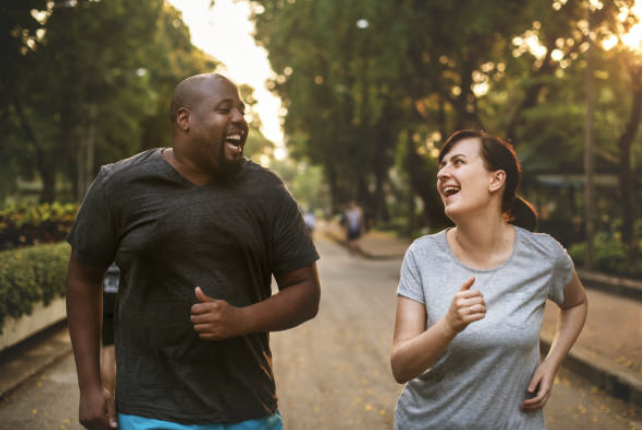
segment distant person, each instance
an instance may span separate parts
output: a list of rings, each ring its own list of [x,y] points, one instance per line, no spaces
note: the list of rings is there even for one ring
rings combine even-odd
[[[67,311],[80,388],[80,423],[92,430],[114,428],[143,430],[147,429],[212,430],[281,430],[268,333],[291,328],[315,316],[321,292],[316,267],[318,255],[303,222],[298,206],[278,176],[242,156],[249,130],[237,85],[219,74],[202,74],[185,79],[176,86],[171,101],[172,147],[152,149],[113,164],[103,166],[86,195],[68,240],[72,246],[67,285]],[[103,386],[99,370],[100,308],[100,283],[110,263],[115,260],[121,270],[115,329],[117,372],[115,415],[113,398]],[[272,295],[271,276],[275,277],[279,291]]]
[[[309,233],[312,234],[314,231],[315,226],[316,222],[316,217],[314,211],[307,209],[304,213],[303,217],[304,221]]]
[[[403,262],[398,289],[397,315],[390,363],[394,376],[399,383],[407,383],[399,397],[395,417],[395,429],[466,429],[487,430],[510,429],[535,430],[545,429],[543,409],[551,393],[556,373],[583,328],[587,312],[587,302],[584,289],[564,248],[549,235],[532,233],[536,225],[536,215],[530,204],[516,195],[521,178],[521,169],[512,146],[501,139],[481,131],[464,130],[451,135],[440,150],[437,186],[447,214],[456,227],[417,239],[408,249]],[[547,298],[560,307],[560,319],[555,339],[545,359],[540,363],[539,331]]]
[[[116,373],[116,368],[114,338],[114,318],[115,304],[118,288],[120,271],[117,265],[113,262],[109,267],[103,280],[103,312],[102,335],[101,364],[101,375],[104,387],[113,395],[115,395]]]
[[[362,209],[357,204],[354,200],[348,201],[348,204],[345,213],[345,220],[346,236],[350,255],[356,254],[360,248],[360,240],[364,232],[365,227],[364,216]]]

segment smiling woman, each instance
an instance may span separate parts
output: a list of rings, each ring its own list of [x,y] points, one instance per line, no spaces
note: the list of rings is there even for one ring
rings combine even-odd
[[[167,0],[175,7],[183,13],[183,20],[189,26],[193,44],[223,62],[230,76],[239,84],[247,83],[255,89],[254,97],[258,100],[253,109],[259,114],[262,123],[261,130],[266,137],[277,145],[276,154],[283,154],[283,135],[280,124],[281,100],[265,88],[266,79],[276,76],[269,64],[266,51],[256,45],[252,35],[255,25],[249,20],[250,8],[249,3],[230,0],[216,0],[214,7],[210,7],[211,0]]]
[[[395,430],[409,430],[425,428],[459,428],[544,430],[545,424],[542,409],[549,398],[557,370],[583,327],[587,307],[583,288],[574,271],[572,261],[561,245],[548,235],[531,233],[535,226],[535,215],[527,203],[516,196],[522,171],[514,150],[506,141],[482,131],[463,130],[450,135],[440,151],[437,184],[447,215],[455,224],[453,228],[415,240],[404,257],[398,289],[397,312],[391,360],[393,375],[398,382],[407,383],[399,398],[395,419]],[[556,302],[561,310],[556,344],[540,364],[538,337],[546,299]]]

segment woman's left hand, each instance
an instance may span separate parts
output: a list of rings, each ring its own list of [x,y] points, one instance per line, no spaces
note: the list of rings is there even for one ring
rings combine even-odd
[[[527,388],[528,395],[534,396],[522,402],[521,407],[523,411],[535,411],[543,408],[550,396],[555,376],[557,369],[550,363],[544,360],[536,369]]]

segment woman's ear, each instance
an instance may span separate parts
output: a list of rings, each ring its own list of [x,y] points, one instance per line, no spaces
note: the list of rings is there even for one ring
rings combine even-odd
[[[503,170],[496,170],[498,171],[491,172],[489,187],[490,192],[496,192],[502,188],[506,181],[506,172]]]

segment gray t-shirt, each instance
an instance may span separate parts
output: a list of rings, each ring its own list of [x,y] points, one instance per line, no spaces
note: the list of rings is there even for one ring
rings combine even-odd
[[[118,412],[187,424],[227,423],[260,418],[276,412],[277,404],[268,333],[259,333],[218,341],[200,340],[190,321],[190,307],[197,302],[193,289],[199,285],[207,295],[242,307],[271,297],[271,275],[311,265],[318,257],[295,202],[283,183],[275,174],[247,160],[241,173],[225,184],[216,183],[196,186],[179,174],[163,157],[160,148],[103,167],[86,195],[75,224],[68,238],[79,260],[86,263],[117,264],[121,271],[116,313],[117,389],[116,397]]]
[[[445,231],[417,239],[408,249],[402,265],[398,294],[424,304],[427,312],[426,327],[430,327],[445,315],[454,296],[466,280],[473,276],[477,279],[471,288],[482,291],[487,307],[485,319],[472,323],[451,342],[445,351],[428,371],[407,383],[398,400],[395,419],[395,430],[435,429],[446,430],[470,429],[485,430],[545,430],[543,411],[523,412],[519,406],[527,397],[526,388],[539,361],[539,333],[544,309],[547,298],[559,304],[563,302],[563,289],[570,282],[573,272],[573,262],[561,245],[548,235],[533,233],[515,226],[515,242],[511,256],[500,266],[486,270],[473,269],[462,264],[454,255],[448,245]]]

